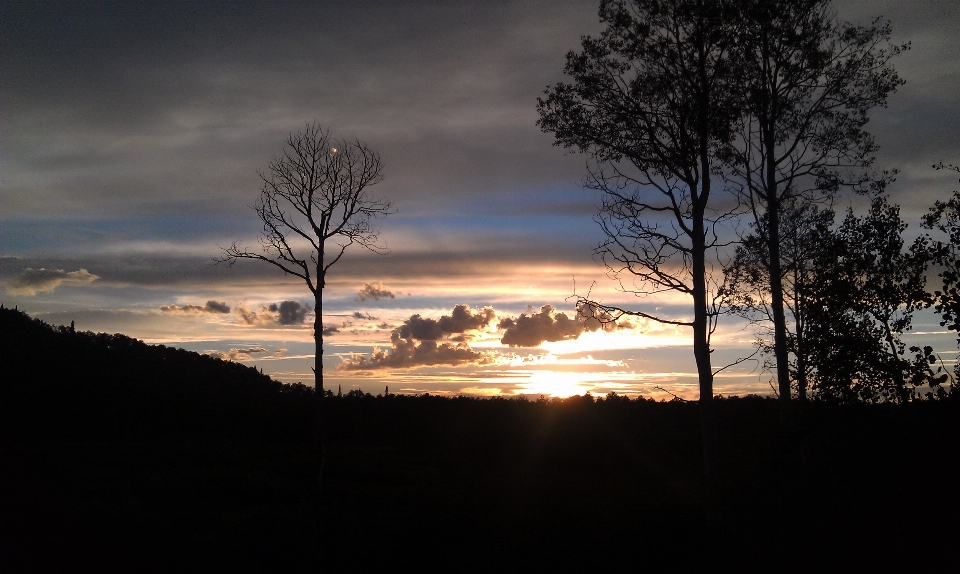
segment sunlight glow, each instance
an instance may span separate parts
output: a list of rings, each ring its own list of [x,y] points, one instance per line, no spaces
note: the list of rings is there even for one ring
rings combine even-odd
[[[690,335],[681,330],[665,329],[654,332],[639,333],[632,330],[628,330],[610,333],[601,331],[583,333],[578,339],[542,343],[541,348],[553,354],[564,355],[578,353],[617,350],[640,349],[655,347],[680,346],[688,346],[693,344]]]
[[[578,373],[547,371],[536,371],[530,373],[528,380],[517,385],[521,394],[538,394],[547,396],[564,398],[575,395],[581,395],[591,391],[598,385],[582,381],[582,373]]]
[[[576,358],[562,358],[551,353],[536,355],[530,354],[522,356],[516,355],[502,357],[500,364],[516,367],[547,366],[555,367],[566,366],[600,366],[626,368],[627,364],[620,360],[601,360],[595,359],[591,356]]]

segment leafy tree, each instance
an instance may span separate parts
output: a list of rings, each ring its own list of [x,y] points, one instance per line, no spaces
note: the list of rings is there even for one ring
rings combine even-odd
[[[741,189],[758,224],[766,254],[775,355],[782,423],[792,427],[788,332],[785,308],[783,237],[780,227],[783,212],[795,197],[810,201],[827,199],[843,185],[864,182],[856,173],[871,164],[876,146],[866,126],[870,109],[884,106],[887,98],[902,82],[888,62],[907,46],[881,47],[890,37],[890,27],[875,20],[868,27],[837,22],[830,12],[829,0],[745,0],[737,4],[741,7],[739,36],[734,55],[742,83],[738,91],[746,95],[744,113],[737,134],[725,151],[730,181]]]
[[[236,243],[225,249],[218,262],[232,263],[246,259],[268,263],[304,281],[315,299],[315,381],[318,427],[318,493],[322,476],[324,455],[323,372],[322,358],[324,329],[322,323],[323,293],[327,273],[352,244],[377,252],[383,250],[373,221],[392,213],[390,201],[370,195],[369,188],[382,180],[382,167],[379,155],[359,141],[332,137],[329,132],[317,123],[310,123],[302,130],[289,136],[282,154],[268,165],[266,172],[261,172],[261,194],[254,208],[263,225],[259,240],[260,250],[252,251]]]
[[[564,70],[573,80],[547,89],[545,99],[538,99],[540,129],[554,134],[557,144],[589,155],[587,187],[602,192],[603,204],[597,220],[608,238],[596,248],[611,274],[619,278],[624,289],[642,297],[675,291],[691,298],[693,319],[673,319],[648,310],[627,310],[580,298],[580,308],[590,315],[609,313],[613,319],[628,315],[691,328],[699,381],[706,475],[712,480],[717,474],[717,441],[712,402],[713,390],[710,341],[719,311],[715,251],[722,244],[716,229],[730,212],[730,202],[720,203],[712,174],[718,169],[715,151],[729,140],[736,111],[728,53],[733,39],[729,3],[701,0],[613,0],[601,2],[599,15],[606,28],[598,38],[583,37],[581,52],[569,52]]]
[[[812,362],[817,367],[815,387],[819,396],[844,401],[903,402],[911,399],[917,386],[929,380],[928,352],[918,356],[909,356],[902,340],[903,334],[910,329],[914,312],[929,305],[925,287],[925,273],[929,260],[919,241],[905,251],[903,236],[907,226],[899,217],[899,207],[889,203],[881,185],[875,190],[869,213],[857,218],[851,210],[836,232],[840,249],[832,269],[823,271],[817,288],[821,291],[820,301],[813,318]]]
[[[910,329],[914,311],[927,305],[924,276],[928,259],[920,243],[904,251],[903,233],[907,226],[900,218],[898,206],[889,204],[881,183],[876,185],[868,214],[858,218],[851,209],[839,227],[834,230],[832,210],[820,210],[814,205],[798,206],[794,203],[781,217],[783,268],[784,302],[791,320],[787,322],[791,373],[801,400],[805,399],[808,387],[818,399],[845,402],[904,402],[913,397],[915,387],[932,380],[927,351],[910,357],[901,336]],[[762,231],[747,237],[727,278],[737,309],[749,316],[761,315],[763,319],[770,317],[767,266],[755,249]],[[763,349],[769,353],[772,346],[766,338]]]
[[[934,264],[939,268],[938,276],[941,280],[941,288],[934,291],[934,307],[941,317],[941,325],[958,333],[958,346],[960,346],[960,191],[954,191],[949,201],[936,201],[924,217],[922,226],[931,230],[937,230],[946,236],[946,241],[926,238],[925,247]],[[932,166],[938,170],[947,170],[960,173],[960,166],[942,163]],[[960,361],[955,367],[955,375],[960,377]]]
[[[850,212],[837,232],[846,250],[841,266],[845,279],[851,284],[852,297],[851,310],[871,319],[880,336],[874,338],[884,343],[883,358],[876,363],[881,375],[872,381],[862,381],[869,391],[861,390],[861,396],[867,395],[872,400],[890,400],[901,402],[911,399],[914,381],[922,379],[927,362],[915,363],[907,357],[901,336],[910,329],[914,311],[928,306],[925,273],[929,261],[918,242],[910,250],[904,250],[903,234],[908,225],[900,219],[898,206],[890,204],[885,195],[879,193],[872,198],[870,212],[864,218],[857,218]]]

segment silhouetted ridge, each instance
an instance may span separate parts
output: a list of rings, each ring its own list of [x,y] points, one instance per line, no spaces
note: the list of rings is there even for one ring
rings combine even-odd
[[[150,345],[125,335],[74,331],[72,327],[49,325],[20,311],[0,307],[0,369],[5,416],[4,427],[15,433],[23,429],[59,428],[82,436],[91,433],[124,434],[176,433],[202,431],[234,433],[255,428],[257,433],[273,425],[250,425],[273,412],[281,430],[289,427],[275,407],[294,396],[312,395],[312,390],[300,385],[284,385],[250,367],[193,352],[161,345]],[[17,424],[22,417],[31,417],[29,424]],[[37,425],[45,419],[50,425]]]
[[[16,375],[59,375],[72,378],[90,373],[106,379],[131,378],[130,382],[160,381],[166,380],[209,385],[227,384],[242,385],[263,390],[279,390],[282,385],[261,374],[254,368],[185,350],[161,345],[148,345],[139,340],[119,334],[76,332],[70,327],[49,325],[38,319],[32,319],[22,311],[0,308],[0,343],[4,357],[12,360],[1,367],[5,372]]]

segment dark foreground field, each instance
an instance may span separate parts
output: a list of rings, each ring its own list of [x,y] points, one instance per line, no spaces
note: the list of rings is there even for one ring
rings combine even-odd
[[[892,570],[958,566],[958,400],[887,407],[812,405],[805,413],[805,461],[790,481],[776,459],[779,429],[775,402],[762,398],[724,399],[718,405],[723,460],[722,503],[718,511],[708,511],[701,479],[699,422],[696,404],[585,398],[537,401],[351,396],[328,400],[330,424],[323,500],[324,567],[332,573],[427,564],[453,571],[586,570],[613,571],[672,571],[733,565],[742,570],[787,571],[877,566]],[[283,571],[316,570],[317,550],[310,493],[314,478],[312,393],[305,388],[281,386],[252,371],[115,337],[104,343],[92,335],[55,331],[5,312],[0,329],[3,367],[2,400],[0,567],[5,572],[79,569],[162,571],[203,568]]]

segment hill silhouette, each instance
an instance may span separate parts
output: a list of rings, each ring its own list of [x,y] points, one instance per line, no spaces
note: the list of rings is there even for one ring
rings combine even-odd
[[[12,433],[29,432],[35,437],[67,431],[73,438],[107,436],[188,435],[204,431],[216,433],[257,432],[283,433],[288,412],[268,422],[259,420],[276,411],[283,399],[312,394],[312,390],[300,385],[284,385],[250,367],[177,348],[153,345],[119,334],[77,332],[69,327],[54,327],[16,310],[0,308],[0,361],[4,382],[3,391],[8,403],[20,405],[18,409],[5,409],[4,424]]]
[[[807,447],[797,500],[782,500],[775,453],[779,429],[775,401],[758,396],[717,400],[721,437],[723,505],[716,513],[704,504],[697,404],[640,400],[616,396],[534,400],[364,394],[356,391],[327,400],[329,427],[323,506],[325,550],[321,560],[328,571],[351,571],[404,565],[441,567],[458,571],[579,569],[606,570],[681,570],[731,564],[747,570],[800,571],[826,564],[916,567],[957,561],[952,549],[958,533],[956,446],[958,401],[918,402],[905,405],[811,405],[805,415]],[[0,440],[0,564],[5,572],[80,569],[158,571],[192,567],[295,571],[317,570],[310,492],[314,474],[312,388],[280,384],[245,366],[116,335],[84,333],[44,324],[18,311],[0,308]]]
[[[310,479],[314,392],[302,385],[284,385],[250,367],[180,349],[148,344],[123,335],[74,331],[68,327],[48,325],[17,310],[0,308],[0,427],[2,434],[3,522],[0,561],[14,571],[87,566],[162,569],[162,557],[229,556],[237,533],[219,534],[225,512],[252,512],[265,500],[279,496],[283,512],[304,514],[302,528],[309,530],[309,501],[289,500],[309,491],[306,485],[261,485],[260,469],[276,465],[269,472],[290,475],[290,466],[300,469],[297,478]],[[273,544],[281,552],[290,542],[282,540]],[[304,552],[293,552],[294,562]]]

